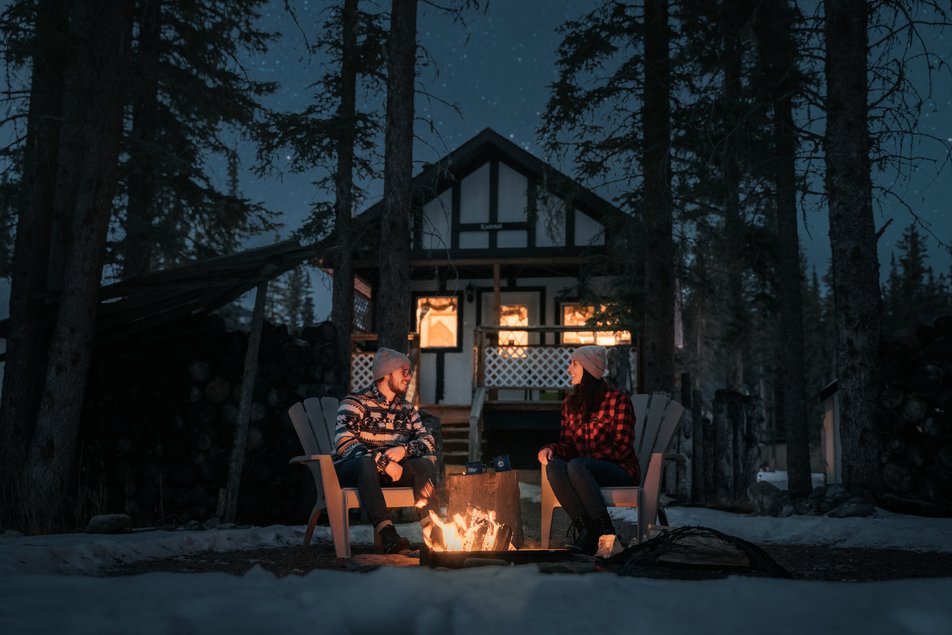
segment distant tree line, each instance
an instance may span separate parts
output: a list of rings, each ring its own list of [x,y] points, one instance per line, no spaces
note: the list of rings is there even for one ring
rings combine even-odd
[[[552,155],[573,165],[573,172],[594,186],[609,186],[632,219],[617,252],[610,255],[601,271],[618,275],[614,316],[641,332],[645,390],[672,390],[676,370],[689,371],[693,385],[709,400],[720,387],[760,395],[787,446],[790,489],[802,495],[810,490],[809,440],[816,435],[815,398],[819,387],[835,377],[839,380],[843,438],[844,481],[851,486],[880,487],[875,422],[881,330],[911,316],[893,315],[888,302],[912,291],[898,282],[888,284],[883,312],[877,251],[882,228],[874,225],[874,208],[901,197],[900,192],[873,188],[873,174],[888,170],[906,177],[918,164],[910,149],[915,142],[935,143],[948,155],[950,143],[921,131],[917,121],[927,104],[931,82],[947,76],[949,67],[928,47],[931,39],[951,25],[948,6],[931,0],[907,3],[858,0],[818,3],[805,14],[800,3],[759,1],[647,0],[640,2],[600,2],[584,15],[563,25],[557,72],[539,134]],[[804,273],[798,236],[799,216],[815,209],[829,215],[832,263],[824,285]],[[684,347],[678,350],[671,330],[673,305],[683,306]],[[912,76],[925,74],[927,86],[913,84]]]

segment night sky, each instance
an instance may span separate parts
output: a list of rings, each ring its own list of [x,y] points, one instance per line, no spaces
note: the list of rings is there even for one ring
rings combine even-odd
[[[468,12],[465,26],[421,3],[417,39],[439,66],[439,74],[427,70],[418,80],[435,96],[460,105],[461,117],[447,107],[418,99],[416,117],[432,118],[442,137],[440,141],[418,122],[415,132],[426,141],[416,144],[414,159],[417,165],[439,158],[488,126],[542,158],[546,158],[535,136],[548,95],[548,86],[555,78],[555,52],[560,41],[556,27],[587,12],[595,3],[578,0],[489,2],[488,9]],[[924,142],[914,149],[917,153],[935,159],[935,163],[925,163],[910,179],[897,181],[899,195],[928,223],[928,246],[936,272],[950,273],[950,256],[935,238],[949,242],[952,237],[952,166],[944,162],[941,144]],[[262,78],[280,82],[281,88],[272,105],[289,111],[304,106],[309,96],[306,85],[319,73],[318,60],[306,60],[301,32],[292,25],[277,1],[265,20],[266,28],[284,33],[265,60],[254,60],[251,66]],[[283,235],[298,227],[311,201],[321,195],[310,186],[311,176],[287,175],[282,182],[248,178],[243,185],[245,193],[284,213],[286,226]],[[952,143],[952,76],[947,68],[936,76],[932,100],[925,104],[921,131]],[[828,229],[825,210],[814,209],[806,214],[800,238],[810,263],[822,274],[829,266]],[[901,204],[889,200],[876,217],[877,229],[890,217],[895,218],[882,238],[880,255],[883,278],[887,274],[892,247],[912,218]],[[319,22],[325,2],[296,2],[300,23],[305,27]],[[948,65],[952,59],[952,32],[932,40],[933,49]],[[370,203],[378,199],[383,186],[374,184]],[[613,191],[595,186],[597,192],[610,199]],[[879,175],[879,183],[891,182],[894,177]],[[571,175],[571,166],[555,165]]]
[[[443,140],[434,137],[419,121],[415,133],[424,139],[416,145],[414,159],[417,165],[436,160],[488,126],[542,158],[547,159],[535,137],[548,95],[548,86],[555,78],[555,52],[561,39],[555,28],[568,20],[580,17],[595,5],[583,0],[493,1],[489,2],[487,10],[469,11],[463,25],[421,3],[418,24],[418,40],[440,67],[438,74],[430,69],[417,80],[438,98],[460,105],[461,117],[447,107],[418,98],[416,117],[432,119]],[[266,104],[282,111],[302,110],[313,95],[307,85],[321,74],[320,59],[308,59],[302,34],[285,13],[282,0],[275,0],[264,16],[262,28],[282,34],[265,57],[244,59],[249,74],[259,79],[279,82],[279,92]],[[952,166],[944,160],[940,143],[921,143],[914,151],[935,160],[934,164],[924,163],[911,179],[898,182],[898,192],[920,216],[934,236],[949,243],[952,236]],[[254,148],[248,145],[240,147],[244,170],[241,186],[244,194],[281,213],[285,225],[279,236],[263,236],[253,241],[255,245],[286,237],[301,224],[312,202],[328,195],[311,187],[314,174],[288,174],[273,178],[258,178],[249,171],[254,159]],[[921,131],[952,143],[952,75],[947,68],[937,74],[932,100],[925,103]],[[829,265],[828,229],[825,210],[807,210],[800,240],[811,264],[824,274]],[[892,247],[912,218],[901,204],[890,199],[876,217],[877,229],[890,217],[895,218],[881,240],[880,257],[883,279],[887,275]],[[296,0],[292,3],[307,37],[312,39],[328,2]],[[950,274],[950,257],[931,235],[927,242],[935,271]],[[948,32],[929,42],[947,66],[952,60],[952,33]],[[380,198],[382,183],[372,184],[368,206]],[[594,190],[610,200],[615,192],[595,185]],[[553,163],[571,176],[571,166]],[[224,182],[224,168],[219,162],[218,172]],[[893,180],[889,177],[879,176],[880,184]],[[380,0],[383,10],[390,5],[386,0]],[[320,303],[317,316],[325,314]]]

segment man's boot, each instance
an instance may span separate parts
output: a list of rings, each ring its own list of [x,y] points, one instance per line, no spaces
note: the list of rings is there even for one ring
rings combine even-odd
[[[393,525],[389,524],[381,529],[379,533],[381,541],[381,551],[385,554],[395,554],[405,550],[409,549],[410,545],[409,541],[405,538],[400,536]]]

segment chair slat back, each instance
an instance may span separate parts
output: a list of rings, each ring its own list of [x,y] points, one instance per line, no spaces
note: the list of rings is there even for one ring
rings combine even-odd
[[[320,450],[317,440],[312,429],[308,414],[304,402],[297,402],[290,407],[288,413],[296,432],[305,454],[319,454]]]
[[[333,428],[329,434],[327,424],[321,399],[317,398],[307,398],[303,403],[308,415],[309,423],[319,449],[317,454],[334,454],[333,433]]]
[[[330,445],[329,454],[336,454],[336,432],[337,414],[339,406],[339,400],[335,398],[326,396],[321,398],[321,406],[323,413],[323,418],[325,423]]]
[[[636,417],[635,442],[635,450],[644,475],[646,474],[651,454],[665,451],[681,418],[684,409],[679,403],[670,399],[666,393],[655,392],[649,395],[645,394],[631,395]]]

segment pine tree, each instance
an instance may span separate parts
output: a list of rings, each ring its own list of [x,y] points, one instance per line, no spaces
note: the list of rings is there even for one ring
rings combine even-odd
[[[869,8],[865,0],[844,0],[826,4],[825,41],[826,101],[827,123],[825,138],[826,190],[829,206],[833,286],[836,310],[837,374],[839,384],[844,483],[848,486],[865,486],[877,491],[881,483],[874,423],[879,384],[880,297],[876,234],[873,221],[867,73]]]
[[[406,352],[409,329],[410,221],[413,208],[411,186],[413,143],[413,130],[417,4],[417,0],[392,0],[388,49],[384,189],[383,201],[384,211],[380,227],[380,247],[378,251],[379,279],[376,300],[376,317],[375,321],[379,345]]]
[[[162,0],[135,0],[136,38],[134,49],[135,79],[130,87],[131,123],[124,141],[127,157],[123,165],[123,206],[117,211],[123,234],[115,247],[125,277],[140,275],[161,266],[234,251],[249,236],[276,228],[274,213],[234,192],[223,191],[206,166],[217,156],[231,162],[230,136],[248,134],[262,109],[258,100],[274,91],[274,84],[252,80],[235,62],[246,52],[265,53],[270,36],[254,26],[267,0],[201,0],[185,3]]]

